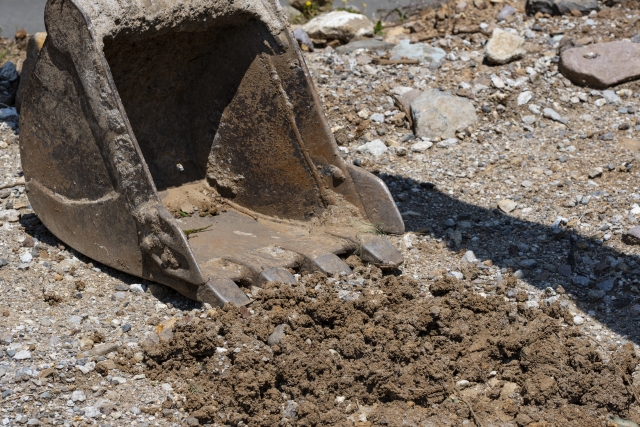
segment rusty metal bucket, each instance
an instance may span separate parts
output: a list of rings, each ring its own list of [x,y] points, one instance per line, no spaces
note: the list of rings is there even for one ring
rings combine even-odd
[[[377,232],[404,233],[404,224],[385,184],[370,173],[345,163],[340,156],[299,49],[276,0],[49,0],[44,14],[48,35],[23,96],[20,144],[29,200],[41,220],[57,237],[85,255],[113,268],[170,286],[189,298],[217,305],[250,302],[238,284],[257,287],[266,281],[295,282],[294,271],[349,272],[349,268],[338,255],[357,253],[366,261],[392,269],[403,262],[401,254]]]

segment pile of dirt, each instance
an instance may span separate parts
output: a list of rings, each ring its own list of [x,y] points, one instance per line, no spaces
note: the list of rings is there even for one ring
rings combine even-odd
[[[207,318],[181,318],[164,340],[145,346],[149,378],[171,380],[177,393],[167,406],[183,407],[202,422],[230,425],[270,426],[279,425],[323,426],[328,425],[537,425],[610,425],[612,416],[628,417],[635,413],[633,391],[628,381],[638,362],[631,344],[611,353],[564,322],[569,315],[560,297],[540,301],[540,308],[517,297],[515,303],[504,297],[516,283],[512,277],[497,285],[496,296],[484,296],[465,291],[465,283],[448,276],[430,286],[429,292],[407,276],[384,275],[374,267],[356,266],[354,277],[327,279],[315,274],[301,278],[299,285],[270,284],[257,294],[251,308],[210,310]],[[273,332],[281,324],[284,336]]]

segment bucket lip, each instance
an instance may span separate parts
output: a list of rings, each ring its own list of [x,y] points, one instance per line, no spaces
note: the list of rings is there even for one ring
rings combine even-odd
[[[264,23],[273,35],[279,35],[288,27],[287,20],[282,9],[277,0],[236,0],[232,2],[205,0],[171,0],[159,5],[157,0],[151,0],[151,6],[148,0],[49,0],[45,9],[45,25],[49,31],[49,20],[57,14],[56,6],[62,1],[72,3],[83,15],[88,26],[100,49],[102,49],[102,39],[123,36],[135,38],[139,37],[144,38],[147,33],[157,34],[188,31],[205,31],[213,26],[219,25],[221,20],[237,25],[249,19],[256,19]]]

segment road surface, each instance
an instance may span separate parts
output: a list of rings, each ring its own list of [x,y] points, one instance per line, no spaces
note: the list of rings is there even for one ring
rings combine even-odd
[[[28,33],[32,34],[36,32],[45,30],[43,15],[43,11],[47,0],[0,0],[0,25],[3,37],[12,37],[18,29],[24,28]],[[384,15],[388,11],[400,6],[431,3],[431,0],[356,0],[334,0],[334,7],[348,6],[354,7],[371,17],[377,18]],[[281,4],[286,4],[288,0],[280,0]]]

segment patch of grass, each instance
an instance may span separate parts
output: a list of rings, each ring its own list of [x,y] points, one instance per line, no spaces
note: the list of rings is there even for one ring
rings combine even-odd
[[[179,212],[180,216],[185,217],[190,217],[188,216],[190,215],[185,212],[181,210]]]
[[[201,228],[195,229],[183,230],[183,231],[187,237],[188,237],[193,234],[199,233],[205,231],[211,227],[211,225],[209,225],[209,226]]]
[[[308,0],[305,4],[302,11],[303,17],[309,20],[318,15],[324,12],[332,10],[332,6],[331,3],[326,4],[321,6],[315,1]]]
[[[398,14],[399,20],[403,24],[406,20],[408,16],[407,17],[407,13],[403,12],[400,8],[395,8],[394,11]]]
[[[384,34],[383,29],[382,21],[380,20],[378,20],[374,27],[374,34],[377,35],[382,35]]]
[[[10,50],[6,49],[2,51],[0,51],[0,64],[2,64],[4,62],[7,57],[9,53],[9,51]]]

